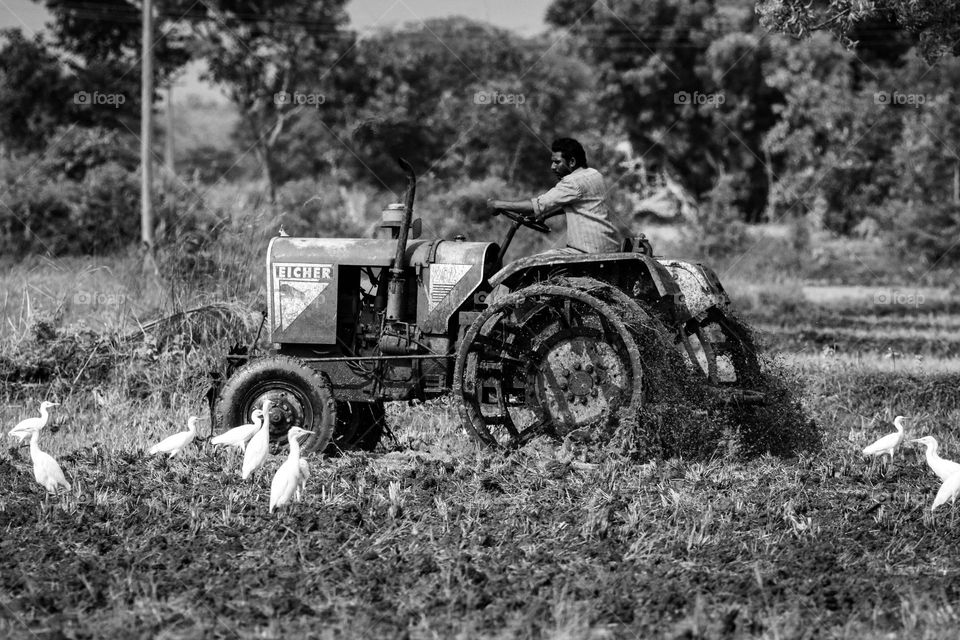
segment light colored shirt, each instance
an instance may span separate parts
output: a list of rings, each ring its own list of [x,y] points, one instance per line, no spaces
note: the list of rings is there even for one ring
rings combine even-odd
[[[616,252],[620,247],[619,235],[610,220],[608,210],[604,201],[605,187],[602,175],[594,168],[578,168],[561,179],[556,186],[545,193],[532,199],[534,213],[538,216],[562,208],[566,215],[567,231],[566,246],[587,253],[597,253]]]

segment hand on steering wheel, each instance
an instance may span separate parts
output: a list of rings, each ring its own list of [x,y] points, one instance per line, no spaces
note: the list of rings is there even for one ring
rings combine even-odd
[[[497,209],[493,211],[493,215],[498,215],[502,214],[521,225],[542,233],[549,233],[551,230],[547,225],[531,216],[527,216],[504,209]]]

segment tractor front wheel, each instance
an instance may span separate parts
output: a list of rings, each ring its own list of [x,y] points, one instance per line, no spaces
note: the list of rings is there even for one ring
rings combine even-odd
[[[284,442],[288,429],[297,426],[313,432],[302,444],[304,453],[324,450],[332,437],[336,422],[336,406],[330,382],[326,375],[289,356],[275,355],[252,361],[238,369],[225,384],[216,403],[215,430],[222,431],[249,422],[252,409],[261,408],[265,400],[271,400],[270,421],[271,440]]]

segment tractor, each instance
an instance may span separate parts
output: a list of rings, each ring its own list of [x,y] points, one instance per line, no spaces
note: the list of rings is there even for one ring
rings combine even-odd
[[[730,314],[730,300],[714,271],[700,264],[655,257],[646,237],[625,238],[619,252],[600,254],[537,254],[504,264],[504,254],[521,226],[541,234],[551,231],[545,224],[512,212],[498,212],[510,221],[503,243],[420,237],[421,222],[413,216],[417,177],[408,163],[400,161],[408,180],[403,203],[387,205],[372,238],[273,237],[266,252],[268,350],[235,349],[228,358],[227,374],[212,392],[214,427],[218,432],[249,421],[251,411],[271,399],[270,433],[279,442],[294,425],[314,432],[302,445],[306,452],[375,448],[383,433],[386,401],[420,401],[451,395],[466,431],[478,442],[491,447],[519,447],[539,435],[562,438],[574,432],[601,432],[623,415],[635,415],[645,403],[656,402],[656,378],[683,369],[727,401],[762,402],[756,387],[761,366],[748,330]]]

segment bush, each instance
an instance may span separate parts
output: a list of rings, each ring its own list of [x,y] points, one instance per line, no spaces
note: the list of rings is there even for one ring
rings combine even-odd
[[[56,254],[66,252],[70,246],[69,236],[73,204],[80,199],[80,184],[68,181],[58,182],[49,180],[31,169],[33,157],[28,155],[20,162],[7,162],[0,166],[0,188],[6,192],[0,212],[0,248],[4,255],[15,258],[31,253],[45,253]]]
[[[39,172],[52,178],[64,178],[75,181],[82,181],[88,172],[100,166],[113,163],[131,172],[135,171],[140,167],[136,141],[130,136],[124,136],[116,131],[97,127],[86,128],[78,127],[71,127],[56,131],[53,137],[55,141],[47,150],[39,167]]]
[[[370,196],[374,191],[356,188],[348,189],[331,181],[319,181],[311,179],[302,179],[285,183],[279,190],[275,207],[277,226],[283,225],[286,232],[295,236],[320,237],[369,237],[372,225],[380,208],[388,202],[378,202]]]
[[[193,182],[210,185],[223,181],[234,181],[244,178],[248,170],[238,160],[236,152],[226,149],[220,149],[210,145],[205,145],[185,151],[183,158],[178,161],[178,173],[186,176]]]
[[[89,129],[74,128],[65,132],[43,156],[26,156],[0,164],[0,186],[6,193],[0,213],[0,248],[7,256],[18,257],[30,253],[43,253],[54,255],[101,253],[114,250],[136,240],[139,223],[139,179],[136,172],[136,160],[117,133],[97,128]]]
[[[487,200],[492,197],[498,197],[505,198],[507,193],[511,192],[511,187],[502,179],[490,177],[479,181],[464,181],[451,185],[446,191],[430,194],[426,200],[427,206],[435,210],[446,218],[459,218],[469,223],[487,224],[491,218],[487,205]]]
[[[692,220],[688,220],[685,232],[686,240],[698,256],[703,256],[713,259],[719,259],[732,254],[741,253],[748,247],[749,241],[746,224],[742,221],[743,217],[734,205],[737,196],[733,176],[723,175],[707,196],[706,202],[700,207]]]
[[[87,171],[80,186],[78,204],[73,208],[70,223],[72,237],[78,248],[69,250],[68,253],[103,253],[114,250],[135,241],[138,237],[140,225],[140,183],[139,176],[115,162],[111,161]]]
[[[928,264],[935,264],[942,266],[957,264],[960,260],[960,247],[957,243],[957,238],[960,233],[960,205],[948,201],[930,202],[921,202],[894,200],[886,204],[882,209],[882,224],[885,230],[885,238],[886,244],[904,256],[919,256]]]

